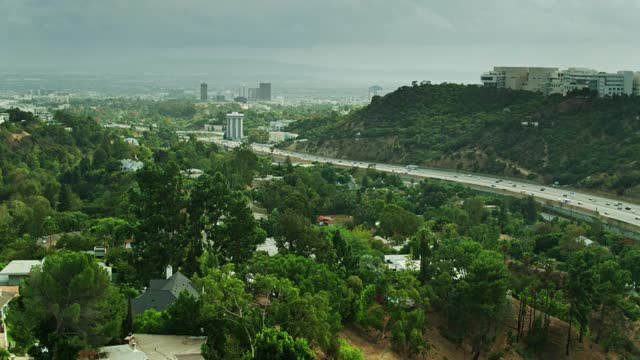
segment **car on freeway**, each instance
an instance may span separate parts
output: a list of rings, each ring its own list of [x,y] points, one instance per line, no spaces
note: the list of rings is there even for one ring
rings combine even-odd
[[[539,189],[541,190],[539,191],[545,191],[545,188],[543,187]]]
[[[579,205],[582,205],[582,202],[578,202]]]
[[[604,212],[605,215],[611,215],[607,212]]]
[[[494,188],[497,186],[495,184],[491,184],[491,187]]]
[[[635,219],[636,220],[640,220],[640,217],[636,216]]]

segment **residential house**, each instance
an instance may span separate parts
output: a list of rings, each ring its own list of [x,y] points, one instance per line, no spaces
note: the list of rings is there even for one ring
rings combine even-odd
[[[19,290],[19,286],[0,286],[0,337],[4,336],[3,335],[4,331],[3,325],[4,326],[3,320],[5,319],[6,315],[6,307],[18,294]],[[0,347],[2,347],[2,339],[0,338]]]
[[[58,233],[40,237],[36,241],[37,246],[51,249],[56,248],[58,242],[64,235],[71,236],[79,236],[82,234],[79,230],[74,232]]]
[[[420,260],[412,260],[409,254],[399,254],[397,255],[384,255],[384,261],[387,265],[389,269],[396,271],[407,271],[405,270],[417,271],[420,267]]]
[[[134,146],[138,146],[140,145],[138,140],[134,138],[130,137],[126,137],[128,138],[124,138],[124,141],[129,144]]]
[[[166,279],[154,279],[150,280],[150,284],[148,289],[138,297],[132,300],[132,311],[134,316],[140,314],[149,309],[155,309],[159,311],[163,311],[171,304],[177,300],[180,294],[185,291],[198,299],[199,293],[193,285],[190,279],[185,276],[178,271],[174,275],[170,264],[166,270]]]
[[[590,246],[596,242],[586,237],[581,235],[581,236],[576,237],[575,241],[579,243],[581,243],[587,246]]]
[[[0,285],[20,285],[22,280],[30,275],[34,266],[41,266],[45,262],[46,258],[42,260],[12,260],[0,273]],[[108,274],[110,279],[112,279],[112,267],[108,266],[101,262],[97,262]]]
[[[21,281],[25,278],[29,276],[34,266],[38,266],[42,265],[42,260],[13,260],[6,266],[0,272],[0,284],[7,285],[20,285]]]
[[[135,334],[135,341],[139,350],[145,353],[149,360],[205,360],[201,353],[202,345],[206,343],[206,337],[183,336],[169,335],[161,335]]]
[[[200,169],[195,168],[191,168],[189,169],[180,171],[182,172],[180,173],[184,176],[192,178],[197,178],[205,173],[204,172],[204,171]]]
[[[146,354],[138,349],[135,343],[131,344],[106,346],[99,349],[99,359],[118,360],[149,360]]]
[[[340,214],[335,214],[333,215],[321,215],[316,218],[316,224],[320,226],[333,225],[331,224],[342,223],[349,223],[353,222],[353,217],[348,215]]]
[[[257,246],[256,251],[263,251],[267,252],[269,256],[274,256],[278,254],[278,250],[276,242],[274,238],[272,237],[267,237],[264,243]]]
[[[330,225],[334,223],[336,219],[330,216],[326,216],[320,215],[322,216],[318,216],[316,220],[317,225],[321,226]]]
[[[120,159],[121,165],[121,170],[127,172],[134,172],[141,169],[144,165],[143,162],[135,160],[129,159],[122,159],[121,161]]]

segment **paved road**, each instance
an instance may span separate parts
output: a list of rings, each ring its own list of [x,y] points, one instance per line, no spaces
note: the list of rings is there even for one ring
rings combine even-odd
[[[582,209],[592,213],[597,211],[603,219],[611,219],[624,222],[640,228],[640,205],[636,204],[623,203],[618,200],[607,198],[586,193],[551,187],[519,181],[506,180],[491,176],[453,172],[444,170],[424,169],[408,170],[404,166],[376,163],[376,170],[405,175],[409,175],[420,178],[430,178],[451,181],[476,186],[483,187],[497,191],[501,190],[506,193],[532,196],[540,200],[560,202],[577,209]],[[251,144],[254,151],[259,152],[292,157],[290,158],[316,162],[331,163],[341,166],[366,168],[372,163],[324,157],[310,154],[292,152],[273,148],[269,145]],[[216,139],[210,139],[214,142],[231,147],[239,146],[239,142]]]

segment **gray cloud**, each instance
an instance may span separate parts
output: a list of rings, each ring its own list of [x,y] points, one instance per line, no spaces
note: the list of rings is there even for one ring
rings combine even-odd
[[[391,0],[254,0],[232,1],[210,0],[0,0],[0,43],[6,55],[0,56],[0,65],[7,67],[22,65],[36,66],[85,63],[106,64],[147,61],[159,56],[173,58],[194,56],[209,57],[254,57],[319,65],[381,67],[397,65],[418,69],[428,67],[469,67],[472,60],[479,64],[528,61],[532,64],[543,64],[564,59],[568,61],[593,58],[596,63],[583,65],[603,66],[602,50],[610,51],[611,66],[631,66],[638,53],[636,48],[640,0]]]

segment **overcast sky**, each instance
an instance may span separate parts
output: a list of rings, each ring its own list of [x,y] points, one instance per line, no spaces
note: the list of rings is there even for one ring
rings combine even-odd
[[[5,72],[24,68],[69,69],[76,67],[88,69],[109,69],[153,62],[159,58],[174,60],[176,66],[190,59],[253,59],[361,70],[443,71],[469,74],[496,65],[579,66],[610,70],[623,69],[640,70],[640,0],[292,0],[0,0],[0,69]]]

